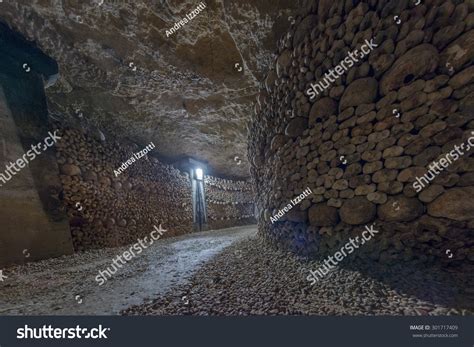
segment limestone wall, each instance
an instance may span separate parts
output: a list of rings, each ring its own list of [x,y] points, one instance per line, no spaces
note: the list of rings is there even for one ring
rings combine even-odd
[[[474,3],[470,1],[421,1],[418,6],[412,1],[310,1],[280,41],[274,68],[268,74],[258,99],[250,130],[249,155],[260,215],[259,230],[267,238],[298,253],[323,256],[332,254],[352,236],[360,234],[364,226],[375,223],[381,233],[354,253],[358,256],[371,258],[384,262],[406,259],[454,264],[474,259],[468,249],[473,246],[474,212],[474,158],[468,149],[444,169],[418,193],[413,186],[415,179],[427,173],[429,164],[444,157],[458,146],[466,144],[474,129],[474,66]],[[324,74],[333,69],[353,51],[371,38],[379,46],[344,72],[321,93],[311,100],[308,91],[312,83],[323,80]],[[269,219],[309,186],[314,193],[274,224]],[[447,250],[455,255],[448,259]]]
[[[32,150],[31,145],[36,145],[43,142],[47,133],[44,128],[35,123],[41,122],[40,118],[43,111],[36,103],[38,99],[30,97],[36,93],[41,93],[43,89],[37,89],[33,83],[30,88],[21,88],[21,83],[14,85],[7,82],[0,72],[0,173],[2,177],[0,184],[0,266],[39,260],[71,253],[73,251],[69,227],[66,216],[59,209],[59,201],[54,198],[54,193],[59,185],[58,168],[55,162],[54,148],[49,148],[33,158],[29,157],[28,163],[22,162],[23,167],[15,166],[19,171],[11,169],[12,164],[23,158],[27,152]],[[4,95],[9,93],[9,101]],[[11,171],[6,171],[9,166]]]
[[[256,223],[254,213],[254,204],[252,188],[249,182],[243,181],[228,180],[206,175],[205,182],[206,200],[208,216],[208,224],[211,229],[216,229]]]

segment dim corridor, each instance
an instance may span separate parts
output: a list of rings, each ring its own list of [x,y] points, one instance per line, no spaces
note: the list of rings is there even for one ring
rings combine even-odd
[[[95,279],[99,271],[107,268],[115,257],[131,247],[129,246],[89,251],[9,268],[5,273],[9,280],[0,283],[0,315],[107,315],[116,314],[132,305],[141,304],[173,290],[176,285],[186,283],[190,276],[222,250],[237,241],[248,237],[256,232],[256,226],[247,226],[193,233],[181,236],[159,240],[118,270],[104,285],[100,286]]]

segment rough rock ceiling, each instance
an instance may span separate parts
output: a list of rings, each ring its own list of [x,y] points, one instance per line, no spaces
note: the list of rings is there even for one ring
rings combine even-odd
[[[19,1],[5,0],[1,5],[0,19],[37,44],[39,48],[58,61],[60,72],[58,81],[47,92],[51,112],[71,120],[91,123],[105,133],[127,138],[144,146],[152,140],[162,156],[172,159],[186,154],[209,162],[215,174],[231,177],[248,177],[246,125],[252,111],[258,84],[273,59],[276,41],[289,25],[288,17],[297,9],[300,1],[286,0],[243,0],[235,1],[207,0],[205,9],[171,36],[166,37],[166,30],[198,6],[199,1],[117,0],[91,0],[87,1],[49,0]],[[243,161],[239,166],[234,159],[236,155]]]

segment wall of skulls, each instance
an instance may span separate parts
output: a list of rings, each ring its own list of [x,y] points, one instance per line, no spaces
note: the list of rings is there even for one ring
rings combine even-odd
[[[246,225],[256,223],[254,215],[254,205],[252,189],[249,182],[243,181],[228,180],[206,175],[205,180],[205,186],[208,220],[208,224],[211,229],[216,229],[242,225]]]
[[[472,252],[474,221],[474,160],[471,149],[447,167],[418,194],[413,187],[413,182],[428,172],[428,165],[467,141],[474,129],[474,1],[383,1],[323,1],[310,1],[279,43],[274,69],[269,72],[257,101],[255,114],[250,125],[249,156],[252,163],[251,173],[256,187],[257,206],[260,213],[259,232],[270,241],[299,253],[322,256],[332,254],[352,237],[360,234],[366,225],[375,224],[380,232],[374,239],[355,251],[355,255],[389,263],[400,259],[459,264],[474,260]],[[311,83],[321,81],[324,74],[338,65],[353,50],[359,48],[366,39],[373,40],[379,46],[338,78],[321,94],[310,100],[307,91]],[[312,194],[274,224],[269,219],[309,186]],[[447,249],[454,254],[452,258],[447,257]]]
[[[135,153],[144,149],[135,145],[127,145],[109,142],[102,142],[75,129],[62,129],[62,138],[57,144],[57,158],[63,190],[59,196],[69,216],[74,247],[76,251],[94,248],[109,247],[135,243],[137,239],[149,235],[155,225],[167,230],[162,238],[183,234],[192,231],[192,211],[190,182],[188,176],[171,166],[165,165],[150,155],[138,159],[116,178],[114,171]]]

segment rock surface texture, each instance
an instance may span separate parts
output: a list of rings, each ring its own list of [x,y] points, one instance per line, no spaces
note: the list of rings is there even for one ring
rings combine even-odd
[[[131,138],[144,145],[152,141],[161,148],[161,154],[171,158],[186,155],[209,161],[217,176],[249,178],[249,171],[246,152],[246,128],[253,106],[253,100],[258,88],[258,81],[268,69],[277,39],[290,23],[287,17],[300,5],[297,0],[228,1],[205,0],[206,7],[194,18],[170,36],[165,32],[198,6],[199,1],[158,1],[142,0],[98,1],[4,1],[1,5],[1,17],[10,27],[35,43],[45,53],[57,61],[60,69],[57,81],[47,92],[50,113],[75,120],[81,114],[106,134]],[[242,165],[236,167],[229,165],[236,154],[242,158]]]
[[[249,152],[259,214],[259,232],[271,241],[302,254],[332,255],[352,237],[359,236],[367,225],[375,224],[380,233],[353,253],[359,257],[368,257],[386,264],[402,259],[455,265],[472,263],[474,217],[472,213],[474,159],[468,141],[474,144],[473,80],[474,34],[474,3],[470,1],[423,1],[417,5],[411,1],[322,1],[310,1],[297,17],[287,34],[280,39],[274,64],[263,83],[250,129]],[[353,51],[372,38],[377,47],[346,69],[313,98],[307,93],[312,84],[319,82]],[[463,153],[443,167],[418,193],[412,183],[427,173],[433,161],[441,162],[456,146],[463,146]],[[288,214],[272,224],[270,217],[309,187],[314,193],[296,207],[302,214],[299,220],[290,219]]]

